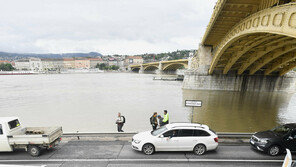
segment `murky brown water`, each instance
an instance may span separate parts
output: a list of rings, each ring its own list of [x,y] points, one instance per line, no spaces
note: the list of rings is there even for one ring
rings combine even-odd
[[[247,92],[243,93],[226,91],[201,91],[183,90],[183,99],[191,99],[202,100],[202,107],[198,107],[194,108],[193,118],[193,122],[197,122],[207,124],[217,131],[232,132],[253,132],[268,129],[282,123],[292,122],[296,122],[295,101],[295,97],[291,94],[267,93],[262,93]]]
[[[101,73],[97,74],[63,74],[41,75],[15,76],[0,76],[0,116],[19,116],[25,126],[45,126],[62,125],[65,132],[116,132],[115,120],[117,112],[121,112],[126,118],[127,122],[123,129],[128,132],[150,130],[149,118],[153,112],[157,112],[161,114],[165,108],[169,111],[171,122],[187,122],[191,121],[191,108],[184,107],[184,99],[196,99],[204,101],[202,108],[195,108],[194,117],[194,122],[200,122],[210,125],[215,131],[234,132],[251,132],[270,128],[280,123],[291,122],[296,122],[296,96],[284,94],[271,94],[263,93],[257,94],[247,93],[243,95],[234,92],[206,91],[197,91],[181,90],[182,82],[168,81],[157,81],[153,80],[154,75],[148,74],[112,73]]]

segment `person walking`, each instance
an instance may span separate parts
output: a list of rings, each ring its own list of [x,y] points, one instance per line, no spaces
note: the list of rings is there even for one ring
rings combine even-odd
[[[150,123],[152,126],[153,130],[157,130],[156,129],[158,125],[157,116],[157,112],[154,112],[152,116],[150,118]]]
[[[124,132],[122,129],[123,126],[125,122],[125,117],[120,115],[122,114],[120,113],[118,113],[118,116],[116,120],[117,128],[118,132]]]
[[[167,110],[164,110],[164,116],[163,121],[164,125],[167,124],[169,124],[169,116]]]
[[[159,121],[159,125],[160,127],[164,125],[163,121],[163,117],[162,119],[161,115],[159,115],[157,116]]]

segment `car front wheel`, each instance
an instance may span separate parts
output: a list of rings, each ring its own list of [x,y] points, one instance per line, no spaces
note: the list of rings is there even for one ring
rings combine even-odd
[[[206,146],[202,144],[199,144],[195,146],[193,152],[195,153],[193,154],[199,155],[203,155],[206,151]]]
[[[150,155],[154,153],[155,151],[155,149],[153,145],[151,144],[145,144],[142,149],[143,153],[147,155]]]
[[[279,155],[281,150],[279,146],[275,145],[271,146],[268,150],[268,154],[272,156],[274,156]]]

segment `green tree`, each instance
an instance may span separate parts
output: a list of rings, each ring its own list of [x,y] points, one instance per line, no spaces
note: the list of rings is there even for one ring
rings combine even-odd
[[[111,65],[109,69],[112,70],[118,70],[119,68],[119,66],[113,65],[112,66]]]
[[[11,71],[15,69],[11,64],[7,63],[3,63],[1,64],[0,65],[0,71]]]
[[[99,62],[96,66],[96,68],[99,68],[101,70],[106,70],[107,64],[103,63],[99,64]]]

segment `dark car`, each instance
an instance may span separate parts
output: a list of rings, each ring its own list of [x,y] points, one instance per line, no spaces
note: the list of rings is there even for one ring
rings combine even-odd
[[[294,123],[292,124],[287,124],[279,126],[267,131],[258,132],[253,135],[250,140],[251,147],[257,150],[261,151],[273,156],[278,155],[285,151],[286,148],[294,152],[296,151],[296,124]]]

